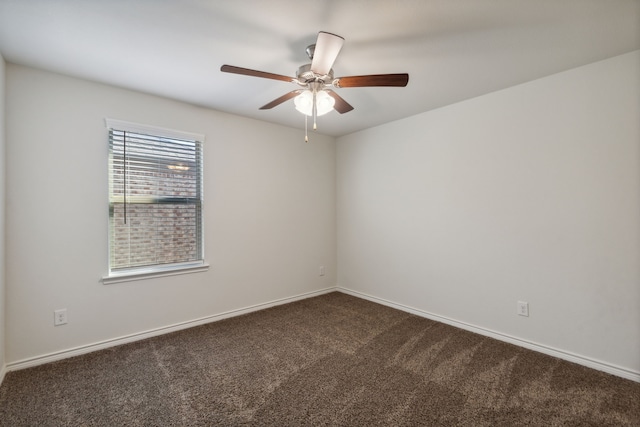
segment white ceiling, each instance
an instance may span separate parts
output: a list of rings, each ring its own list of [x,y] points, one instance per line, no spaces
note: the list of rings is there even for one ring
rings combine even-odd
[[[336,76],[409,72],[410,78],[407,88],[344,88],[336,91],[356,109],[343,115],[333,112],[318,119],[319,132],[338,136],[433,109],[640,48],[640,0],[266,0],[0,0],[0,52],[6,61],[31,66],[188,102],[197,105],[303,129],[305,120],[289,101],[271,110],[257,110],[260,106],[296,88],[295,84],[219,72],[221,64],[229,64],[293,77],[298,67],[309,62],[304,47],[315,42],[319,30],[341,35],[347,40],[333,68]]]

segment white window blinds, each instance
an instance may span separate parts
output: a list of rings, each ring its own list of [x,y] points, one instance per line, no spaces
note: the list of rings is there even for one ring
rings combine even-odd
[[[163,267],[203,261],[202,222],[202,137],[192,134],[149,128],[138,125],[130,125],[125,122],[107,121],[109,132],[109,191],[110,273],[131,269]]]

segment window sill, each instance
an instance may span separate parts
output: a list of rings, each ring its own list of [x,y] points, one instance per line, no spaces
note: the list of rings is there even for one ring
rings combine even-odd
[[[105,276],[101,279],[102,283],[106,285],[124,282],[134,281],[160,277],[172,276],[177,275],[204,272],[208,271],[210,264],[202,263],[178,266],[173,266],[164,268],[146,269],[110,274],[112,275]]]

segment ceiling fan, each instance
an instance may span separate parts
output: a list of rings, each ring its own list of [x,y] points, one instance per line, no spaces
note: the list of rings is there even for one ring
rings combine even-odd
[[[367,87],[384,86],[403,87],[407,85],[409,77],[407,73],[397,74],[383,74],[339,77],[335,79],[332,67],[344,43],[344,38],[334,34],[320,31],[316,43],[307,47],[306,52],[312,62],[299,67],[295,77],[291,77],[229,65],[223,65],[220,71],[225,72],[289,82],[299,85],[301,89],[294,90],[260,107],[261,110],[271,109],[293,98],[297,110],[314,118],[314,129],[316,129],[316,117],[325,114],[334,109],[341,114],[351,111],[353,107],[335,92],[332,88]]]

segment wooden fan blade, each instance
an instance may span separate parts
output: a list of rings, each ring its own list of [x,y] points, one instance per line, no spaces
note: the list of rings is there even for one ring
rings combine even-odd
[[[337,79],[336,86],[341,88],[352,87],[364,87],[381,86],[404,87],[408,84],[409,75],[405,73],[400,74],[387,74],[375,75],[353,76],[341,77]]]
[[[328,75],[344,43],[344,38],[337,35],[325,32],[319,32],[310,69],[316,74],[321,75]]]
[[[354,108],[335,92],[327,89],[326,92],[335,100],[334,109],[340,113],[341,114],[343,114],[350,111],[354,109]]]
[[[224,72],[237,74],[271,79],[289,82],[293,82],[294,80],[292,77],[271,73],[260,71],[239,67],[228,65],[222,65],[220,71]]]
[[[304,90],[295,90],[293,91],[288,93],[280,97],[261,107],[260,106],[260,110],[270,109],[300,94]]]

